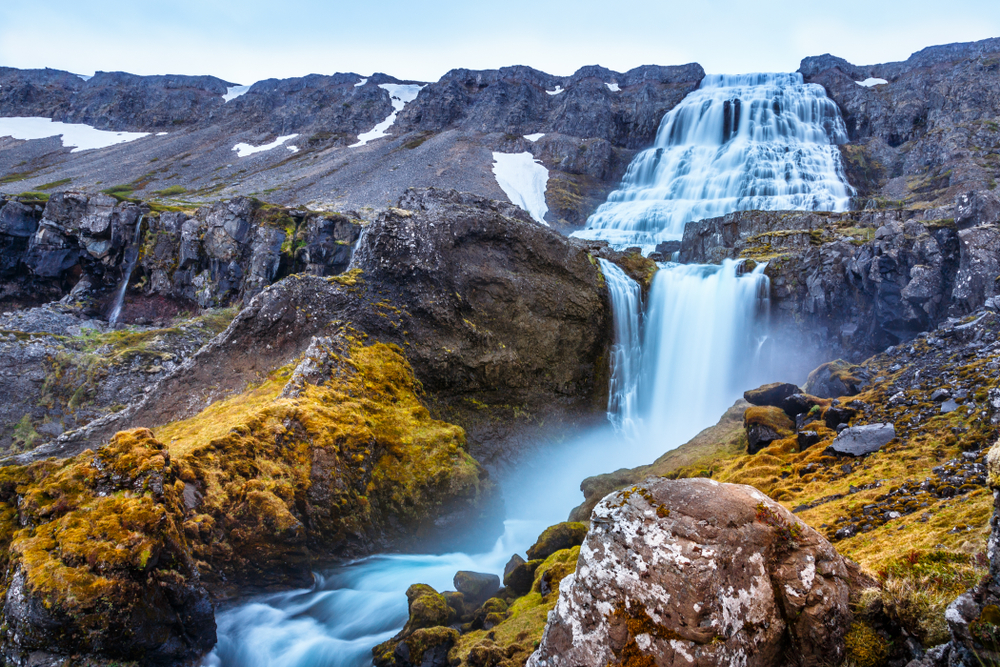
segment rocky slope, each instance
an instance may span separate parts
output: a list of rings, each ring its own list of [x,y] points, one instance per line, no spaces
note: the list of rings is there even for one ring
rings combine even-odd
[[[366,78],[351,73],[256,82],[243,94],[227,101],[222,98],[230,84],[211,77],[139,77],[122,73],[100,73],[87,81],[66,72],[0,69],[0,116],[41,116],[108,129],[155,132],[139,141],[73,154],[56,139],[21,141],[0,139],[0,189],[10,193],[42,189],[58,183],[92,191],[110,187],[187,205],[240,195],[256,195],[277,203],[341,210],[389,206],[409,187],[450,187],[501,200],[506,198],[491,172],[494,151],[509,153],[530,152],[550,170],[547,192],[548,222],[566,229],[578,228],[619,179],[635,150],[652,142],[662,115],[699,84],[704,72],[698,65],[675,67],[643,67],[624,73],[589,66],[568,77],[556,77],[524,66],[482,71],[455,70],[421,89],[415,100],[403,106],[387,138],[352,148],[360,133],[369,131],[393,112],[391,93],[382,85],[407,83],[379,73]],[[294,135],[285,145],[244,158],[232,152],[238,141],[256,146]],[[544,134],[533,143],[522,135]]]

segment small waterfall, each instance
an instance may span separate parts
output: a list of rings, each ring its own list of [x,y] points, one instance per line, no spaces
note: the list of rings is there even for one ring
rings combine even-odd
[[[642,372],[639,383],[639,409],[650,434],[671,434],[676,446],[716,419],[745,391],[760,383],[760,350],[766,334],[769,305],[769,279],[763,272],[765,265],[760,263],[751,273],[740,274],[740,262],[727,260],[721,265],[667,265],[657,273],[652,288],[643,344]]]
[[[587,228],[574,234],[583,238],[608,240],[614,246],[640,245],[648,251],[661,241],[680,239],[685,223],[740,210],[846,210],[854,191],[846,181],[837,144],[847,142],[846,129],[837,107],[820,85],[804,83],[800,74],[707,75],[697,89],[663,117],[654,146],[638,154],[630,165],[618,190],[588,219]]]
[[[115,295],[108,313],[108,320],[109,324],[117,324],[121,315],[125,296],[131,276],[137,262],[139,255],[139,250],[141,227],[145,214],[141,214],[138,219],[135,228],[131,244],[126,248],[125,253],[126,264],[122,279],[116,290]]]
[[[609,390],[608,417],[617,430],[634,434],[638,418],[638,383],[641,367],[641,301],[639,285],[615,264],[600,257],[599,263],[608,288],[612,305],[614,324],[614,339],[610,354],[610,368],[611,374]]]

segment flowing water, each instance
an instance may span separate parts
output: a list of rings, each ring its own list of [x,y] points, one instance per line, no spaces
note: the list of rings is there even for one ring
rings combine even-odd
[[[144,215],[140,215],[137,221],[133,236],[132,243],[125,249],[125,256],[126,262],[122,280],[117,288],[110,308],[108,312],[108,322],[111,324],[117,324],[120,318],[122,309],[124,304],[124,299],[132,273],[139,257],[139,250],[141,227],[143,221]]]
[[[794,74],[710,75],[662,119],[654,146],[638,154],[629,166],[622,183],[588,221],[587,228],[573,235],[608,241],[617,246],[638,245],[649,251],[659,242],[680,239],[685,223],[740,210],[846,210],[854,191],[846,182],[837,145],[847,141],[846,129],[835,104],[820,85],[803,83],[802,76]]]
[[[766,339],[769,284],[762,265],[745,274],[738,262],[728,261],[719,266],[661,264],[644,304],[639,286],[616,265],[600,259],[614,314],[608,425],[528,455],[508,473],[497,475],[508,510],[504,533],[491,550],[478,554],[380,555],[339,567],[316,579],[314,588],[259,598],[219,612],[219,645],[203,664],[215,667],[360,667],[371,664],[371,648],[396,633],[406,621],[405,589],[412,583],[427,583],[439,590],[451,589],[454,572],[463,569],[500,574],[513,552],[523,554],[543,529],[564,519],[583,499],[578,486],[586,476],[647,463],[715,422],[743,391],[770,377],[762,373],[760,353]],[[590,219],[580,236],[607,240],[619,247],[640,245],[649,250],[660,241],[680,238],[685,222],[745,209],[846,209],[852,190],[845,180],[835,144],[846,140],[843,121],[821,87],[804,84],[797,73],[709,77],[663,119],[655,146],[635,157],[620,187]]]

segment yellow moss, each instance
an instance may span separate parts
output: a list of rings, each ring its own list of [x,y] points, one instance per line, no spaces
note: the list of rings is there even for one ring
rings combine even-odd
[[[889,646],[887,641],[864,622],[856,622],[851,627],[846,637],[846,645],[848,660],[852,661],[859,667],[881,667],[886,664],[889,656]]]

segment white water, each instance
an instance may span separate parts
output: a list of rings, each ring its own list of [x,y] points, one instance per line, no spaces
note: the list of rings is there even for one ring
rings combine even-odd
[[[612,306],[614,325],[614,340],[610,352],[610,372],[608,418],[617,430],[630,435],[634,434],[639,421],[638,410],[638,386],[642,361],[641,333],[642,319],[642,308],[640,288],[620,267],[601,257],[598,261],[606,282]]]
[[[376,556],[335,569],[312,589],[262,598],[218,613],[220,644],[203,664],[215,667],[360,667],[371,664],[371,647],[392,636],[406,621],[405,589],[412,583],[427,583],[440,590],[452,589],[451,578],[459,568],[499,574],[512,553],[522,554],[544,528],[564,519],[582,499],[578,485],[586,476],[647,463],[714,423],[742,391],[772,377],[760,376],[759,351],[766,337],[768,281],[761,266],[742,276],[738,262],[728,261],[719,266],[661,264],[644,311],[639,288],[618,266],[599,260],[615,313],[608,425],[526,456],[508,476],[499,479],[508,512],[504,535],[488,553]],[[843,140],[843,122],[821,88],[803,85],[797,74],[712,77],[664,118],[655,149],[642,152],[630,166],[622,186],[592,218],[583,236],[606,238],[621,246],[644,245],[679,237],[685,221],[746,208],[844,208],[851,190],[843,178],[834,142]],[[741,121],[735,124],[732,99],[741,98]],[[729,140],[723,140],[727,112]]]
[[[573,235],[591,239],[602,239],[620,247],[637,244],[649,252],[658,242],[680,239],[685,223],[740,210],[846,210],[854,190],[846,183],[837,144],[847,142],[846,129],[835,104],[818,84],[804,84],[800,74],[707,75],[699,87],[663,117],[654,146],[640,153],[631,163],[620,186],[588,220],[587,228]]]
[[[127,290],[130,279],[139,255],[139,250],[141,227],[143,221],[144,215],[140,215],[136,224],[131,244],[126,248],[125,253],[126,264],[122,279],[116,290],[115,294],[111,307],[108,312],[108,322],[111,324],[117,324],[119,320],[123,306],[125,294]]]

